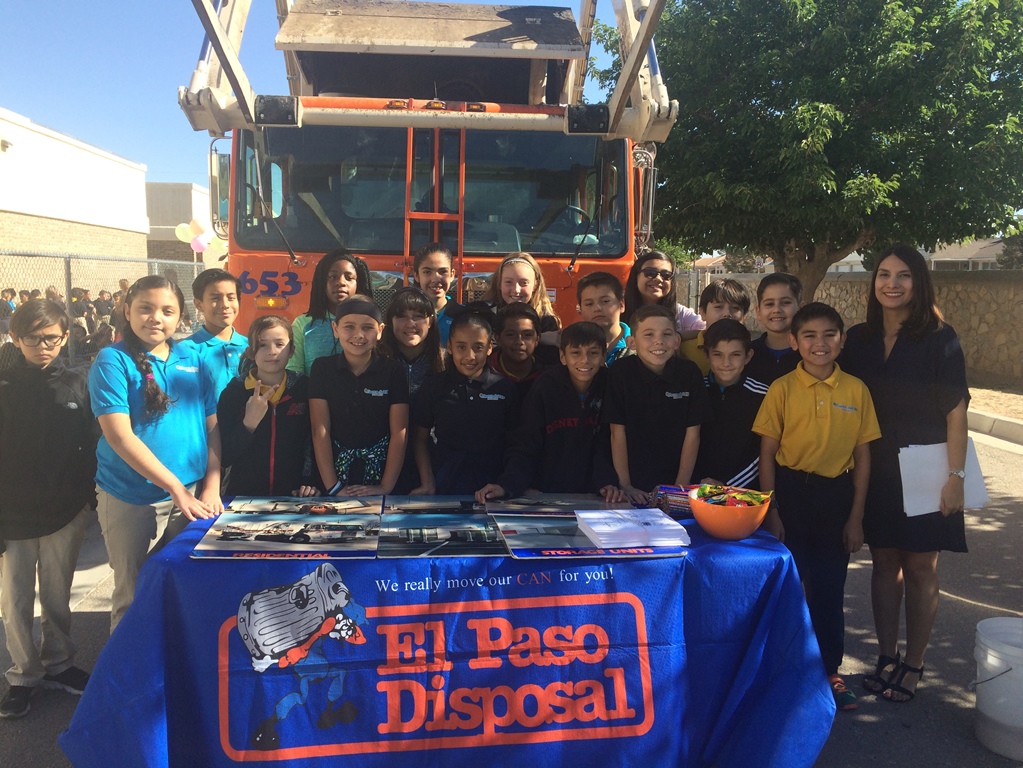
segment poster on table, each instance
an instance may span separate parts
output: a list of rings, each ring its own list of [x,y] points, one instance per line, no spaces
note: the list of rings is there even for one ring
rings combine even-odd
[[[379,514],[371,513],[327,514],[323,513],[305,514],[253,514],[239,515],[224,514],[216,519],[190,553],[190,557],[199,559],[206,558],[238,559],[271,558],[341,559],[376,557],[381,520]]]
[[[192,559],[188,555],[211,523],[199,520],[151,559],[141,573],[135,602],[109,640],[60,745],[77,768],[108,768],[111,764],[155,766],[314,765],[385,768],[401,761],[423,768],[478,768],[482,765],[625,768],[640,765],[791,768],[812,765],[834,714],[834,703],[820,664],[796,573],[783,549],[766,536],[746,547],[697,540],[684,558],[516,560],[510,557],[429,557],[312,561],[301,559]]]

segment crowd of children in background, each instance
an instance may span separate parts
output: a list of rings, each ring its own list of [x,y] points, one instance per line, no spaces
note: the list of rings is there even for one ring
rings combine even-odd
[[[22,565],[4,567],[4,618],[15,664],[0,716],[24,715],[34,685],[54,685],[78,691],[85,682],[68,647],[66,601],[81,531],[73,525],[90,494],[94,464],[98,514],[115,576],[112,629],[130,605],[139,568],[148,553],[189,521],[221,512],[221,495],[287,495],[474,494],[479,501],[527,492],[598,493],[610,502],[647,505],[656,485],[712,482],[777,491],[765,527],[790,547],[807,589],[810,612],[839,707],[853,708],[855,698],[837,675],[842,656],[842,597],[849,554],[861,548],[871,442],[881,436],[868,389],[835,365],[845,338],[842,318],[824,303],[802,304],[800,281],[788,274],[768,274],[758,285],[755,313],[766,333],[754,342],[744,323],[752,302],[740,282],[725,278],[710,281],[695,312],[677,301],[674,265],[663,253],[649,252],[638,257],[625,285],[606,271],[587,274],[576,282],[577,322],[555,316],[538,263],[527,253],[510,254],[496,269],[483,302],[461,307],[450,298],[455,275],[452,253],[435,243],[415,255],[414,284],[397,290],[383,311],[375,303],[365,261],[341,249],[325,254],[314,270],[308,311],[291,323],[277,316],[259,317],[244,336],[233,328],[239,309],[240,281],[222,269],[205,270],[193,282],[194,303],[205,325],[185,341],[172,341],[185,306],[180,288],[161,277],[144,277],[124,292],[122,340],[97,352],[87,384],[58,365],[56,352],[68,341],[67,314],[53,301],[28,301],[14,312],[9,329],[25,360],[13,374],[0,374],[5,394],[19,392],[17,408],[0,404],[3,442],[20,446],[16,460],[4,455],[3,472],[19,476],[19,487],[54,458],[48,451],[59,444],[67,483],[42,483],[30,493],[0,500],[0,539],[7,540],[9,564],[25,539],[40,543]],[[34,559],[52,562],[52,579],[42,582],[45,658],[33,650],[30,633]],[[38,400],[43,387],[61,388],[61,408],[34,411],[20,400]],[[45,525],[21,526],[37,508],[46,508]],[[82,418],[91,409],[99,421],[99,441]],[[59,557],[46,541],[60,535]],[[832,499],[823,516],[819,495]]]

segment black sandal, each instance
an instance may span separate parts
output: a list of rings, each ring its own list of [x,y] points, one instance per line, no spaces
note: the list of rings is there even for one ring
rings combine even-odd
[[[884,655],[879,656],[877,661],[875,673],[871,675],[865,676],[862,682],[864,689],[875,694],[881,694],[887,688],[897,672],[899,668],[901,660],[901,656],[898,651],[895,657]],[[884,675],[885,671],[888,667],[892,667],[891,671]]]
[[[910,666],[902,662],[898,669],[898,673],[888,685],[886,691],[894,692],[906,697],[905,699],[894,699],[889,696],[884,696],[889,702],[896,703],[907,703],[915,697],[916,691],[910,691],[902,685],[904,679],[907,674],[916,674],[918,677],[917,686],[921,682],[924,675],[924,667],[916,668]]]

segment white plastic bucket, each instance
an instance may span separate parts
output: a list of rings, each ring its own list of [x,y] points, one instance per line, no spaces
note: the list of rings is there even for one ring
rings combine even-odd
[[[1023,760],[1023,618],[990,618],[978,622],[976,633],[975,659],[977,663],[975,735],[988,750],[1015,760]]]

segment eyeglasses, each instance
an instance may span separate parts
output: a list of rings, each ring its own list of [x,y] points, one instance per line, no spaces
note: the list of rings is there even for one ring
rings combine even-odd
[[[661,270],[651,267],[646,267],[641,269],[642,274],[649,279],[653,279],[659,277],[663,280],[667,281],[672,279],[674,275],[673,271]]]
[[[60,335],[52,335],[42,336],[35,334],[23,336],[20,340],[25,346],[32,348],[38,347],[41,344],[48,348],[53,348],[59,346],[66,336],[66,334]]]

